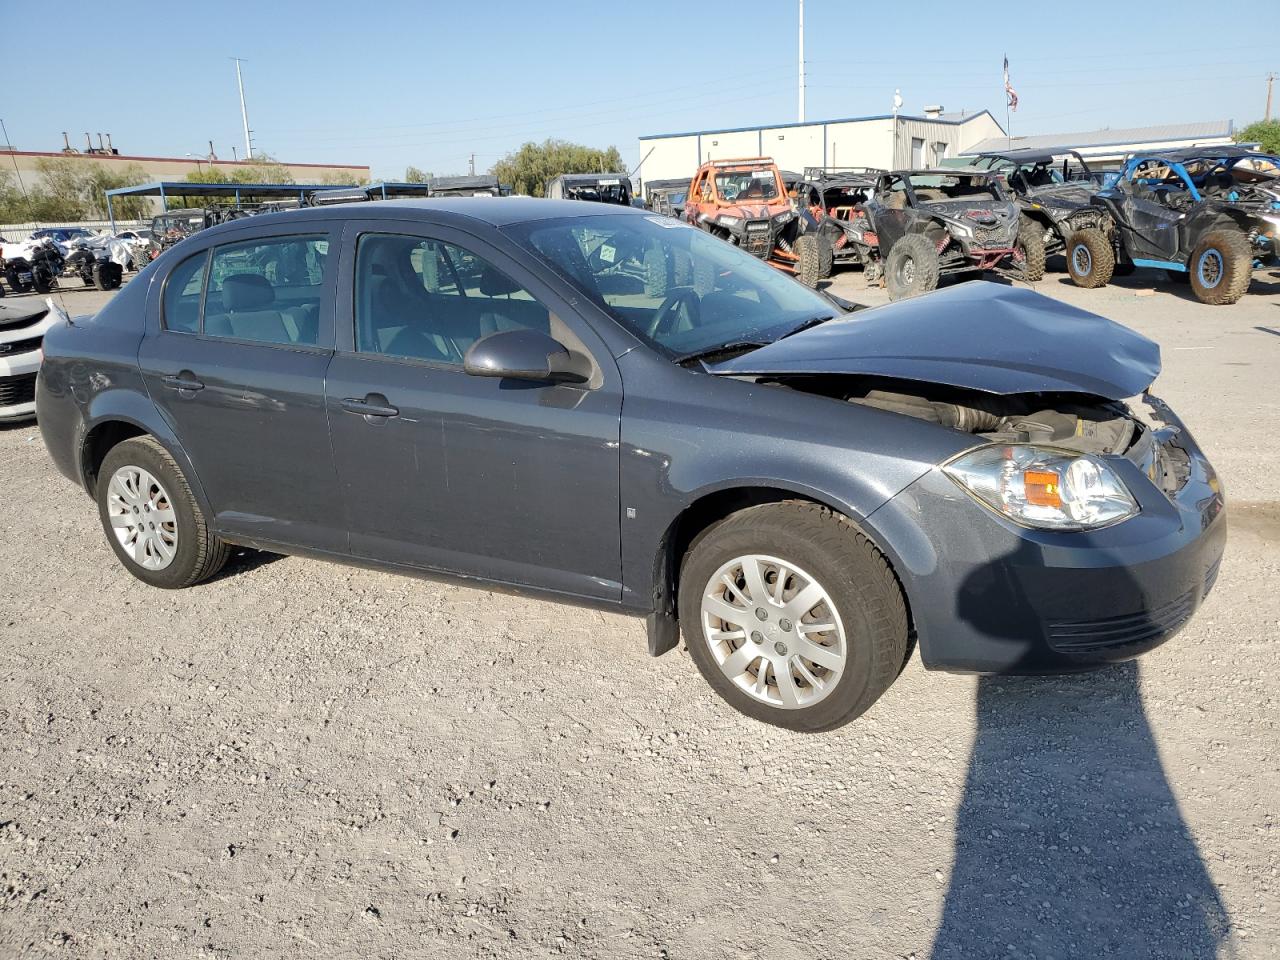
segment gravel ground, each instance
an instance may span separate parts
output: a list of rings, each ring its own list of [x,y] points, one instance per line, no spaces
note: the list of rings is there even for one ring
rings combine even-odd
[[[1280,401],[1280,277],[1262,278],[1234,308],[1203,308],[1185,290],[1130,277],[1103,291],[1076,290],[1051,273],[1041,292],[1110,315],[1161,341],[1166,369],[1156,388],[1191,425],[1227,483],[1232,541],[1214,594],[1178,639],[1136,663],[1069,679],[976,678],[925,673],[916,662],[864,718],[834,734],[806,737],[747,722],[712,697],[684,651],[649,660],[640,621],[300,559],[241,554],[218,580],[178,594],[150,590],[123,573],[102,538],[92,503],[53,470],[33,425],[0,428],[0,482],[8,494],[0,520],[0,955],[91,957],[486,957],[697,958],[1270,957],[1280,955],[1280,774],[1276,749],[1280,623]],[[866,301],[883,299],[854,276],[840,277],[835,291]],[[90,311],[103,295],[67,294],[72,312]]]

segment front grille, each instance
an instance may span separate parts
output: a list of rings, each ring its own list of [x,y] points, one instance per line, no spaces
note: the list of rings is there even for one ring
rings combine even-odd
[[[999,224],[988,227],[979,225],[974,226],[976,241],[984,247],[1009,247],[1013,242],[1008,230],[1004,225]]]
[[[1175,600],[1155,609],[1135,614],[1094,620],[1050,621],[1048,625],[1048,642],[1054,649],[1064,653],[1081,653],[1136,644],[1159,637],[1178,628],[1190,618],[1197,600],[1197,590],[1192,588]]]
[[[34,402],[35,395],[36,373],[31,373],[12,377],[0,378],[0,407],[4,407]]]
[[[0,357],[8,357],[37,350],[40,346],[43,338],[38,336],[24,340],[5,342],[0,342]]]

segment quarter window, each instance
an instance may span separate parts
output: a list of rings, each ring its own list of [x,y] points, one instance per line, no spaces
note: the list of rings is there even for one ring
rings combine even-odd
[[[204,300],[202,331],[205,335],[277,344],[315,346],[318,342],[321,298],[329,241],[321,237],[288,237],[271,240],[232,244],[215,248],[210,262],[209,279]]]
[[[162,311],[162,319],[165,329],[176,332],[193,333],[199,331],[200,305],[208,253],[202,252],[188,258],[180,263],[171,271],[165,284]]]
[[[404,235],[366,234],[358,242],[355,282],[356,345],[358,352],[460,365],[470,344],[491,333],[515,329],[536,329],[549,333],[549,311],[530,293],[479,256],[453,244]]]

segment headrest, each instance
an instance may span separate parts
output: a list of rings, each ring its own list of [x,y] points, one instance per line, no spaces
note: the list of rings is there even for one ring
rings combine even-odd
[[[479,282],[479,289],[484,295],[492,297],[502,295],[508,295],[522,289],[514,281],[505,274],[486,264],[480,273]]]
[[[222,303],[225,310],[234,312],[260,310],[270,307],[274,301],[274,291],[270,282],[264,277],[254,274],[239,274],[230,276],[224,279],[222,289]]]

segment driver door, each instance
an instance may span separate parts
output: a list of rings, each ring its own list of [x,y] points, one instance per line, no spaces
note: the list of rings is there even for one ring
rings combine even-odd
[[[1121,218],[1125,221],[1127,246],[1131,257],[1169,262],[1177,259],[1179,248],[1179,229],[1185,216],[1183,212],[1168,204],[1169,191],[1165,189],[1163,199],[1160,192],[1134,178],[1122,181],[1122,200],[1118,205]],[[1189,186],[1183,180],[1181,186],[1173,188],[1177,193]]]

